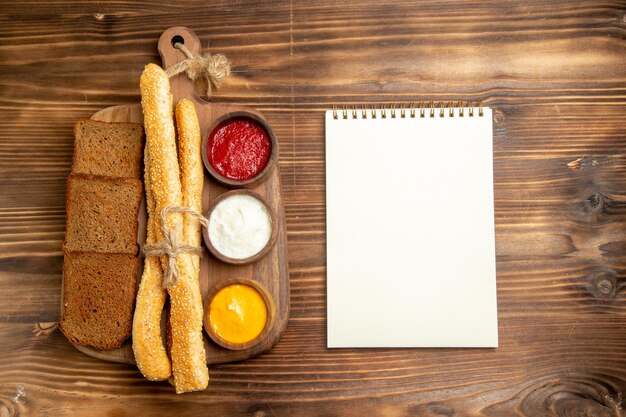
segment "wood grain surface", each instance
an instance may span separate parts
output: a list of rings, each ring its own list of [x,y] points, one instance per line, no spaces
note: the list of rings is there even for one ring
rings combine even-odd
[[[115,416],[154,415],[279,416],[555,416],[624,417],[626,406],[626,9],[625,1],[397,1],[145,2],[87,2],[61,0],[16,2],[2,1],[0,9],[0,102],[2,122],[0,141],[0,416]],[[65,179],[70,170],[73,122],[106,107],[139,102],[138,76],[147,62],[159,62],[156,42],[162,30],[175,25],[189,26],[212,51],[223,53],[233,61],[233,72],[212,101],[254,106],[266,115],[278,138],[289,253],[291,316],[284,336],[272,350],[251,360],[212,367],[208,391],[177,396],[167,383],[148,383],[133,366],[103,362],[78,352],[49,323],[58,320],[62,261],[60,245],[65,227]],[[418,100],[479,99],[494,108],[495,198],[500,348],[491,349],[327,349],[325,331],[325,241],[324,128],[322,111],[335,104],[408,102]],[[436,211],[436,201],[425,194],[423,202]]]

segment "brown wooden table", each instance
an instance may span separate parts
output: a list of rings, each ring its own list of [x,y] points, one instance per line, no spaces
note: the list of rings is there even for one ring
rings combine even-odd
[[[0,7],[0,325],[0,416],[128,416],[143,415],[280,416],[625,416],[626,411],[626,3],[622,1],[476,1],[268,2],[248,3],[224,1],[209,5],[206,1],[88,3],[65,1],[3,2]],[[167,383],[148,383],[134,367],[98,361],[75,350],[58,331],[44,330],[59,317],[62,256],[60,245],[65,229],[65,180],[71,164],[73,122],[108,106],[139,102],[138,80],[144,64],[159,61],[155,45],[162,30],[175,25],[189,26],[213,52],[224,52],[233,62],[233,73],[212,100],[255,106],[266,115],[278,136],[287,224],[291,287],[291,316],[284,338],[268,353],[249,361],[212,367],[210,387],[204,392],[177,396]],[[494,349],[327,349],[325,335],[325,200],[323,111],[335,104],[383,103],[477,98],[494,107],[495,193],[500,348]]]

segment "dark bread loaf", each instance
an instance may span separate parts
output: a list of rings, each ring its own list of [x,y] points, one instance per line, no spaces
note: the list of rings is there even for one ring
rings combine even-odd
[[[133,313],[137,279],[138,261],[135,256],[124,254],[74,253],[64,255],[63,315],[60,322],[60,328],[66,337],[75,344],[86,345],[102,350],[112,349],[120,346],[131,334]]]
[[[135,123],[110,123],[86,119],[82,119],[75,124],[74,135],[74,152],[72,168],[72,175],[89,175],[113,178],[131,178],[140,179],[140,165],[143,149],[144,138],[142,125]]]
[[[108,123],[90,120],[79,120],[75,126],[74,156],[71,174],[68,179],[66,207],[67,217],[66,237],[63,246],[65,252],[63,274],[63,313],[60,323],[61,330],[72,343],[104,350],[119,347],[131,334],[138,275],[137,241],[138,215],[142,195],[141,162],[143,151],[143,129],[140,124],[128,123]]]
[[[119,253],[136,254],[138,250],[137,239],[137,216],[142,194],[142,182],[137,179],[107,179],[72,175],[68,178],[67,189],[67,218],[66,235],[64,245],[64,252],[78,251],[82,252]]]

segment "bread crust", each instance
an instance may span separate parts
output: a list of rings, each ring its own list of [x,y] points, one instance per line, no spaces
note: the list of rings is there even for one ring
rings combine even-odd
[[[183,202],[177,155],[171,93],[169,93],[169,81],[163,69],[154,64],[148,64],[141,77],[140,83],[146,140],[149,162],[150,188],[155,202],[155,213],[160,213],[165,206],[181,206]],[[208,384],[208,371],[202,333],[203,329],[202,304],[198,281],[194,277],[195,266],[190,255],[182,254],[177,257],[179,276],[178,282],[167,290],[170,296],[170,319],[172,330],[171,360],[176,392],[180,393],[205,389]],[[180,213],[171,213],[166,220],[168,229],[182,227],[183,220]],[[161,241],[163,237],[159,226],[156,231],[157,242]]]

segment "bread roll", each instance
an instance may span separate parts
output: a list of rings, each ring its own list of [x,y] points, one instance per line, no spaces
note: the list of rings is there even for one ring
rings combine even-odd
[[[183,205],[192,209],[198,213],[202,213],[202,192],[204,176],[203,164],[201,154],[201,134],[197,114],[193,102],[183,98],[177,103],[175,111],[178,140],[180,174],[182,189]],[[185,245],[199,247],[201,243],[201,227],[198,221],[189,214],[184,212],[183,236]],[[193,256],[195,266],[199,267],[199,256]]]
[[[169,81],[163,69],[154,64],[148,64],[141,77],[140,82],[146,139],[146,147],[149,158],[149,171],[152,193],[155,203],[155,212],[160,213],[165,206],[182,206],[182,191],[177,156],[171,96],[169,92]],[[182,254],[177,257],[179,276],[177,283],[167,289],[170,296],[170,318],[172,330],[171,360],[176,392],[180,393],[204,389],[208,386],[208,371],[202,333],[203,327],[202,301],[191,255]],[[166,221],[168,230],[183,226],[181,213],[170,213]],[[157,229],[157,241],[162,240],[162,232]]]
[[[171,94],[170,95],[169,81],[163,70],[155,64],[147,64],[140,80],[140,84],[146,141],[146,150],[150,158],[149,171],[152,193],[155,203],[155,214],[159,216],[164,207],[171,206],[180,206],[182,202],[182,194],[177,156],[176,143]],[[181,215],[177,213],[168,214],[167,226],[170,230],[181,222]],[[163,240],[160,224],[156,231],[156,241],[159,242]],[[164,256],[161,264],[165,268],[167,260]]]
[[[202,190],[204,177],[203,164],[201,158],[201,139],[198,119],[193,102],[189,100],[182,100],[177,104],[175,113],[178,136],[179,163],[183,202],[183,206],[193,208],[197,213],[202,213]],[[180,273],[189,277],[190,284],[189,288],[193,293],[193,298],[199,300],[195,305],[199,307],[196,313],[202,322],[203,315],[202,300],[199,285],[199,265],[200,259],[198,255],[188,255],[192,260],[193,268]],[[201,240],[201,226],[190,214],[183,213],[183,240],[185,245],[199,247]],[[179,382],[174,381],[178,391]],[[172,333],[172,342],[176,339]],[[176,287],[173,292],[178,292]]]
[[[171,374],[171,364],[164,345],[161,330],[161,320],[162,312],[166,298],[166,291],[162,288],[163,272],[158,257],[147,257],[144,262],[144,268],[138,293],[133,322],[133,351],[138,368],[148,380],[159,381],[168,379]],[[151,190],[149,167],[150,159],[147,150],[144,155],[146,201],[148,216],[146,244],[151,244],[155,243],[158,215],[155,215],[155,203]]]

